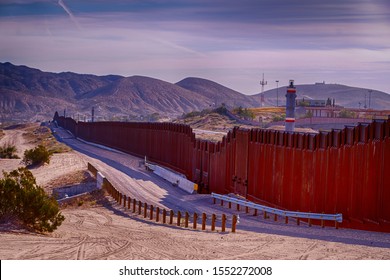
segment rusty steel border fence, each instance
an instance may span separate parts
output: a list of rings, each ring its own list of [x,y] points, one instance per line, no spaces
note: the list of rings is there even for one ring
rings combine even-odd
[[[206,193],[214,192],[221,194],[234,193],[250,201],[284,210],[320,213],[340,213],[344,216],[341,227],[390,232],[390,117],[386,120],[374,120],[370,123],[361,123],[356,126],[347,126],[343,129],[334,129],[330,131],[322,131],[318,134],[278,131],[270,130],[233,128],[219,143],[197,139],[190,126],[170,123],[78,122],[70,118],[61,117],[56,113],[54,119],[58,125],[68,130],[81,139],[114,148],[139,157],[144,157],[184,174],[188,179],[199,185],[199,192]]]

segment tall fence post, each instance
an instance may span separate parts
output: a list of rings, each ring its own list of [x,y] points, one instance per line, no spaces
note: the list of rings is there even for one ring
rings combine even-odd
[[[133,200],[133,211],[131,212],[135,213],[136,211],[136,202],[137,202],[135,198]]]

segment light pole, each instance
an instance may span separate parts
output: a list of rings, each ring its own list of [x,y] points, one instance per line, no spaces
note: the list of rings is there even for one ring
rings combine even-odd
[[[368,108],[371,109],[371,98],[372,90],[369,90],[369,103]]]
[[[279,80],[276,80],[277,86],[277,107],[279,107],[278,100],[278,86]]]

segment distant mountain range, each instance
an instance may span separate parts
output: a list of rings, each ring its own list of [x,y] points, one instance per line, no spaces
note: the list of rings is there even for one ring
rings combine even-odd
[[[10,122],[44,120],[52,117],[56,110],[62,115],[65,109],[66,114],[83,120],[91,118],[91,110],[94,106],[96,119],[106,120],[111,119],[134,119],[147,118],[151,115],[173,118],[188,112],[200,110],[224,104],[229,107],[261,107],[261,99],[260,94],[248,96],[209,80],[198,78],[186,78],[175,84],[148,77],[138,76],[126,77],[115,75],[100,76],[67,72],[61,73],[55,73],[45,72],[24,66],[16,66],[10,63],[0,63],[0,122]],[[297,85],[298,97],[305,95],[308,98],[318,99],[335,98],[337,104],[352,107],[358,107],[358,102],[364,102],[364,95],[369,90],[338,85],[314,84],[316,85]],[[372,91],[371,106],[378,109],[390,109],[390,95],[379,91]],[[275,105],[277,89],[265,91],[266,106]],[[284,104],[286,88],[281,86],[278,90],[279,96],[279,105]]]

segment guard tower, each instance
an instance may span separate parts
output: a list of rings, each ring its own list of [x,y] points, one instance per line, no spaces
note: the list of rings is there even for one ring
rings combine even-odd
[[[293,132],[295,128],[295,107],[296,101],[295,101],[297,96],[296,93],[296,89],[294,85],[294,80],[290,80],[289,82],[289,86],[287,87],[286,100],[286,112],[285,127],[285,131]]]

